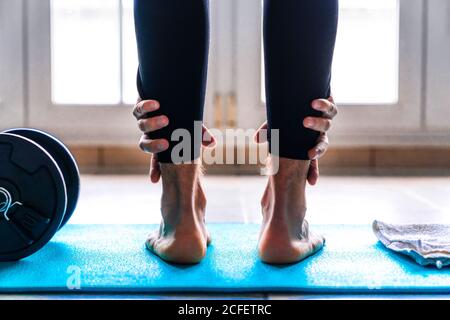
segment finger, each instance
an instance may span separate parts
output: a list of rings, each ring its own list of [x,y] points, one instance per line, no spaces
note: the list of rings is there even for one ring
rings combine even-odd
[[[158,101],[154,100],[144,100],[139,102],[138,102],[135,106],[133,110],[133,114],[138,120],[143,118],[144,117],[149,113],[158,110],[160,106]]]
[[[202,130],[202,134],[203,138],[202,139],[202,145],[205,147],[209,148],[213,148],[216,146],[217,142],[216,138],[214,136],[210,130],[205,126],[203,124]]]
[[[267,136],[268,124],[266,121],[264,124],[260,126],[260,127],[257,131],[254,136],[254,141],[259,144],[259,143],[263,143],[267,142]]]
[[[318,140],[316,145],[313,149],[309,150],[308,155],[311,160],[315,160],[321,158],[327,151],[329,146],[329,142],[328,137],[326,134],[321,134]]]
[[[139,145],[142,151],[146,152],[147,153],[158,153],[166,150],[169,148],[169,144],[167,140],[163,139],[154,140],[150,139],[145,135],[143,135],[140,140]]]
[[[310,167],[308,173],[307,179],[309,184],[312,186],[316,185],[318,181],[319,177],[319,164],[318,160],[312,160],[310,164]]]
[[[327,100],[331,102],[331,109],[328,113],[329,118],[333,119],[334,118],[337,116],[338,112],[339,109],[338,109],[337,105],[334,100],[333,97],[331,97]]]
[[[150,177],[152,183],[158,183],[161,177],[161,169],[160,164],[158,159],[157,154],[153,154],[151,162]]]
[[[154,117],[146,119],[142,119],[138,120],[138,126],[141,132],[146,133],[153,132],[161,129],[165,127],[169,124],[169,119],[165,116],[156,116],[158,117]]]
[[[317,99],[313,101],[311,105],[313,109],[317,110],[322,112],[324,117],[328,119],[332,119],[337,115],[338,111],[337,107],[332,97],[328,98],[330,99]]]
[[[332,120],[323,118],[311,117],[306,117],[303,122],[303,125],[307,128],[320,132],[324,133],[330,130],[330,129],[332,125]]]

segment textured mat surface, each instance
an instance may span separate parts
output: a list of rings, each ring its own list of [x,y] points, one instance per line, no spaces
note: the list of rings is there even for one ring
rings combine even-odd
[[[450,268],[439,269],[419,266],[413,260],[389,251],[380,244],[372,233],[371,226],[343,226],[335,225],[312,226],[315,230],[324,234],[327,239],[326,247],[316,255],[298,264],[285,266],[271,266],[258,261],[256,249],[259,225],[227,224],[214,224],[209,226],[214,241],[204,262],[194,266],[170,265],[146,251],[143,242],[148,232],[157,226],[129,225],[68,225],[40,252],[20,262],[0,264],[0,292],[42,292],[67,291],[71,288],[83,292],[222,292],[288,292],[347,293],[352,292],[375,293],[395,292],[402,293],[450,293]]]

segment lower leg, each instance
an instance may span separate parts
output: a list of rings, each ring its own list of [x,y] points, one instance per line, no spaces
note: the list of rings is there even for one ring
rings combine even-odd
[[[165,115],[169,120],[169,125],[158,131],[146,133],[150,139],[166,139],[169,143],[169,149],[158,154],[158,159],[161,164],[161,173],[163,184],[163,193],[161,202],[162,222],[159,230],[148,237],[147,248],[167,261],[179,263],[197,263],[204,257],[209,239],[204,221],[206,201],[200,183],[200,166],[192,163],[200,157],[201,143],[201,135],[194,135],[195,129],[202,120],[205,94],[209,44],[209,0],[134,0],[134,7],[136,32],[139,60],[138,87],[140,97],[144,100],[150,99],[159,101],[160,108],[151,115],[153,116]],[[182,154],[172,154],[177,143],[171,139],[173,133],[180,129],[190,134],[190,150],[182,150]]]
[[[311,108],[312,101],[316,99],[328,99],[331,93],[330,87],[331,71],[337,27],[338,7],[338,0],[303,1],[295,0],[264,0],[264,44],[266,75],[266,82],[268,125],[268,139],[271,140],[273,130],[278,130],[279,136],[278,151],[269,143],[271,153],[281,157],[298,160],[309,160],[308,151],[315,146],[319,133],[303,126],[303,120],[308,116],[320,117],[321,113]]]
[[[195,129],[202,122],[206,88],[209,46],[209,0],[135,0],[134,10],[139,63],[138,82],[137,80],[139,95],[142,100],[157,100],[161,107],[152,113],[152,117],[163,115],[170,119],[168,125],[162,129],[146,134],[151,139],[166,139],[169,143],[169,148],[165,151],[158,154],[159,161],[163,163],[187,163],[200,158],[201,140],[201,135],[194,135]],[[178,142],[171,139],[174,131],[190,133],[190,151],[172,155],[172,151]]]
[[[315,253],[323,247],[324,239],[310,232],[305,218],[306,212],[306,203],[305,190],[309,166],[308,151],[316,144],[319,134],[302,126],[306,116],[320,116],[309,106],[313,100],[330,97],[331,68],[337,27],[337,18],[338,0],[309,1],[287,0],[264,0],[264,37],[266,65],[266,80],[269,146],[273,161],[278,161],[278,171],[270,177],[262,202],[263,212],[263,223],[259,246],[259,253],[263,261],[271,263],[291,263],[299,261]],[[271,141],[273,130],[278,130],[279,141]]]

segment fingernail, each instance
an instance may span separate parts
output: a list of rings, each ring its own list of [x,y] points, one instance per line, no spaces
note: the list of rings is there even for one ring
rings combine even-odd
[[[307,127],[311,127],[315,124],[314,123],[312,120],[308,119],[305,121],[305,126]]]
[[[159,118],[157,122],[159,126],[166,126],[167,122],[166,123],[166,119],[162,118]]]
[[[163,144],[159,144],[158,147],[158,149],[162,151],[163,149],[164,151],[165,147]]]
[[[316,109],[319,108],[320,108],[320,103],[316,101],[313,101],[312,106],[312,107]]]
[[[157,108],[159,107],[157,102],[152,101],[149,106],[151,109],[155,110],[159,109]]]

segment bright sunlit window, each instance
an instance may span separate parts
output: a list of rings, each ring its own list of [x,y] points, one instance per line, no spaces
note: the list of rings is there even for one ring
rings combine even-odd
[[[132,0],[51,0],[52,49],[52,101],[57,104],[133,104],[137,96],[135,85],[136,70],[138,65],[134,31]],[[336,100],[342,104],[395,104],[398,100],[399,38],[399,0],[340,0],[340,18],[333,70],[332,90]],[[263,73],[262,99],[265,100],[264,77]]]
[[[52,0],[51,5],[52,47],[52,101],[57,104],[130,104],[135,102],[137,95],[135,87],[135,79],[138,65],[134,31],[133,14],[133,0],[79,0],[75,1],[59,0]]]
[[[359,104],[395,104],[398,100],[399,44],[399,0],[340,0],[340,18],[333,71],[332,89],[336,99],[342,103]]]
[[[333,74],[332,89],[335,99],[342,104],[396,104],[398,99],[399,43],[399,0],[340,0],[340,11],[339,26],[333,66]],[[262,100],[265,101],[265,84],[263,71],[262,86]],[[262,67],[264,71],[264,61]]]

